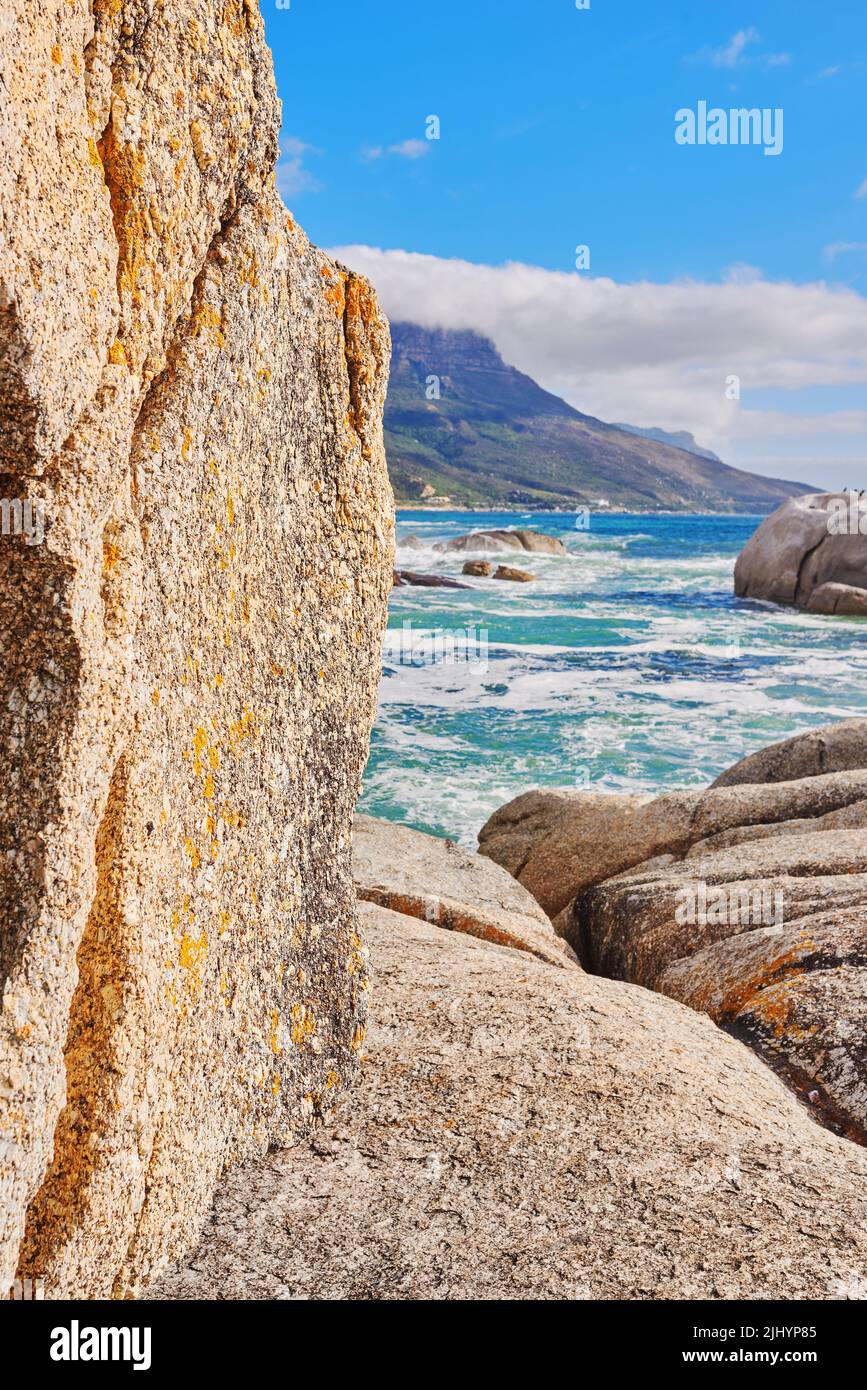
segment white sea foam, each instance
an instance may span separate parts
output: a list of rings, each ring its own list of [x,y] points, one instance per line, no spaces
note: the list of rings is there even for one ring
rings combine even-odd
[[[526,554],[521,563],[538,575],[533,585],[471,579],[467,590],[403,588],[394,591],[379,715],[361,804],[372,811],[473,841],[480,825],[498,805],[534,785],[588,786],[597,791],[657,791],[674,787],[706,785],[721,769],[755,748],[834,719],[867,715],[867,632],[862,625],[732,599],[734,554],[750,530],[715,553],[703,554],[710,528],[677,521],[669,545],[664,519],[617,534],[566,531],[543,517],[518,518],[544,531],[555,528],[569,549],[565,557]],[[432,544],[475,528],[515,524],[515,517],[465,515],[402,520],[400,534],[423,534],[425,550],[399,549],[402,566],[459,577],[466,555],[433,551]],[[470,624],[487,628],[487,669],[425,660],[424,665],[401,665],[401,625],[409,616],[416,634],[465,630]]]

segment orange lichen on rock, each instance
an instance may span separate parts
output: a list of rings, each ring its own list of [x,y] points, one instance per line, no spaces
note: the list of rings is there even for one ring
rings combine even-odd
[[[700,1011],[706,1012],[718,1022],[730,1021],[754,1004],[762,993],[778,983],[781,975],[797,966],[798,962],[815,949],[815,943],[805,936],[796,946],[769,958],[756,973],[745,979],[739,979],[722,983],[722,996],[718,1003],[714,999],[719,996],[719,986],[710,981],[694,994],[690,1005]]]

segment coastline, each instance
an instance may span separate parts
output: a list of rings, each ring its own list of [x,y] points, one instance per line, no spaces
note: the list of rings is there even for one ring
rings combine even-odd
[[[706,511],[622,508],[618,507],[595,508],[582,506],[535,509],[531,507],[515,505],[496,505],[472,507],[433,505],[395,500],[396,515],[411,512],[470,515],[511,514],[522,516],[549,517],[578,515],[587,512],[598,517],[612,516],[631,517],[730,518],[750,519],[764,517],[770,513],[758,512],[724,511],[720,512]]]

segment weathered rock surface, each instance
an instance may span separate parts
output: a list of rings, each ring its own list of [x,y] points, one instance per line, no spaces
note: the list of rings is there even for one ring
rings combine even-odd
[[[825,1121],[867,1141],[867,829],[819,831],[746,843],[658,867],[645,866],[581,893],[559,925],[588,969],[662,991],[708,1013],[773,1060],[799,1091],[813,1093]]]
[[[467,560],[462,567],[462,574],[475,577],[490,577],[494,571],[491,562],[482,560]]]
[[[564,544],[557,538],[529,529],[506,530],[498,529],[476,531],[435,545],[434,549],[441,552],[459,552],[463,551],[487,553],[497,553],[510,550],[557,555],[567,554]]]
[[[480,853],[506,868],[531,893],[552,918],[562,911],[581,890],[663,855],[681,857],[694,851],[770,836],[864,825],[864,802],[867,797],[867,770],[854,770],[807,777],[782,784],[721,786],[694,792],[676,792],[659,797],[539,790],[523,794],[495,812],[479,833]]]
[[[827,725],[766,747],[744,758],[720,775],[711,786],[719,787],[750,783],[766,783],[787,782],[834,772],[867,768],[867,719],[853,719]]]
[[[0,1291],[19,1273],[44,1278],[49,1296],[132,1293],[195,1237],[222,1167],[306,1135],[355,1070],[363,1031],[364,977],[350,869],[350,824],[374,709],[380,638],[392,568],[393,526],[380,427],[389,352],[387,328],[368,285],[311,247],[273,192],[279,113],[261,19],[253,0],[16,3],[0,34],[3,253],[0,265],[0,423],[4,495],[42,498],[48,522],[44,545],[0,544],[2,914],[0,1046]]]
[[[867,1144],[867,910],[862,907],[836,909],[776,926],[759,927],[717,942],[673,964],[658,977],[655,988],[706,1014],[760,1052],[829,1126]]]
[[[578,968],[571,950],[554,932],[549,919],[536,902],[510,875],[488,860],[468,852],[451,840],[437,838],[391,822],[358,815],[353,834],[353,874],[360,898],[440,926],[526,951],[550,963],[574,969]]]
[[[867,617],[867,587],[857,587],[843,583],[826,582],[813,589],[806,605],[809,612],[829,615]]]
[[[364,911],[373,975],[372,1018],[362,1079],[334,1124],[301,1147],[227,1174],[195,1257],[163,1278],[157,1298],[498,1299],[830,1299],[858,1297],[867,1256],[867,1155],[856,1146],[821,1130],[761,1062],[704,1018],[663,997],[633,987],[551,968],[523,953],[508,951],[369,906]]]
[[[867,830],[856,830],[791,836],[750,843],[655,868],[641,867],[584,891],[573,904],[573,932],[591,969],[610,977],[629,980],[653,989],[662,970],[712,942],[741,933],[745,927],[765,925],[755,890],[781,895],[784,920],[797,920],[828,909],[867,905]],[[691,884],[726,887],[743,898],[738,915],[728,910],[718,917],[708,909],[706,922],[678,921],[679,891]]]
[[[495,812],[479,832],[479,853],[503,867],[531,893],[551,918],[570,904],[581,887],[602,880],[652,855],[656,841],[631,841],[636,810],[654,799],[649,796],[604,794],[580,791],[538,789],[524,793]]]
[[[739,555],[735,568],[735,593],[739,596],[827,612],[863,614],[867,609],[867,535],[860,530],[857,512],[854,533],[849,527],[853,499],[847,494],[823,493],[789,499],[761,524]],[[840,527],[840,513],[845,513],[842,531]]]
[[[480,851],[513,874],[552,917],[555,930],[571,943],[586,970],[659,990],[706,1012],[769,1059],[796,1091],[811,1097],[823,1121],[867,1141],[867,957],[862,948],[867,915],[867,721],[853,720],[802,735],[744,759],[706,791],[675,793],[655,798],[548,791],[529,792],[497,811],[480,833]]]

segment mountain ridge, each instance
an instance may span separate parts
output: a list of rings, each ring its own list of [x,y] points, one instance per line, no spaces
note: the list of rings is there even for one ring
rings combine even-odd
[[[669,444],[684,451],[720,463],[724,462],[716,453],[698,444],[693,434],[686,430],[674,431],[667,431],[657,427],[641,427],[623,422],[614,422],[615,428],[637,436]]]
[[[636,432],[583,413],[504,361],[491,340],[472,330],[429,329],[403,321],[392,322],[392,366],[385,418],[385,439],[391,479],[398,503],[451,501],[454,505],[535,508],[608,507],[612,510],[769,513],[788,498],[810,492],[808,485],[758,476],[654,437],[662,431]]]

